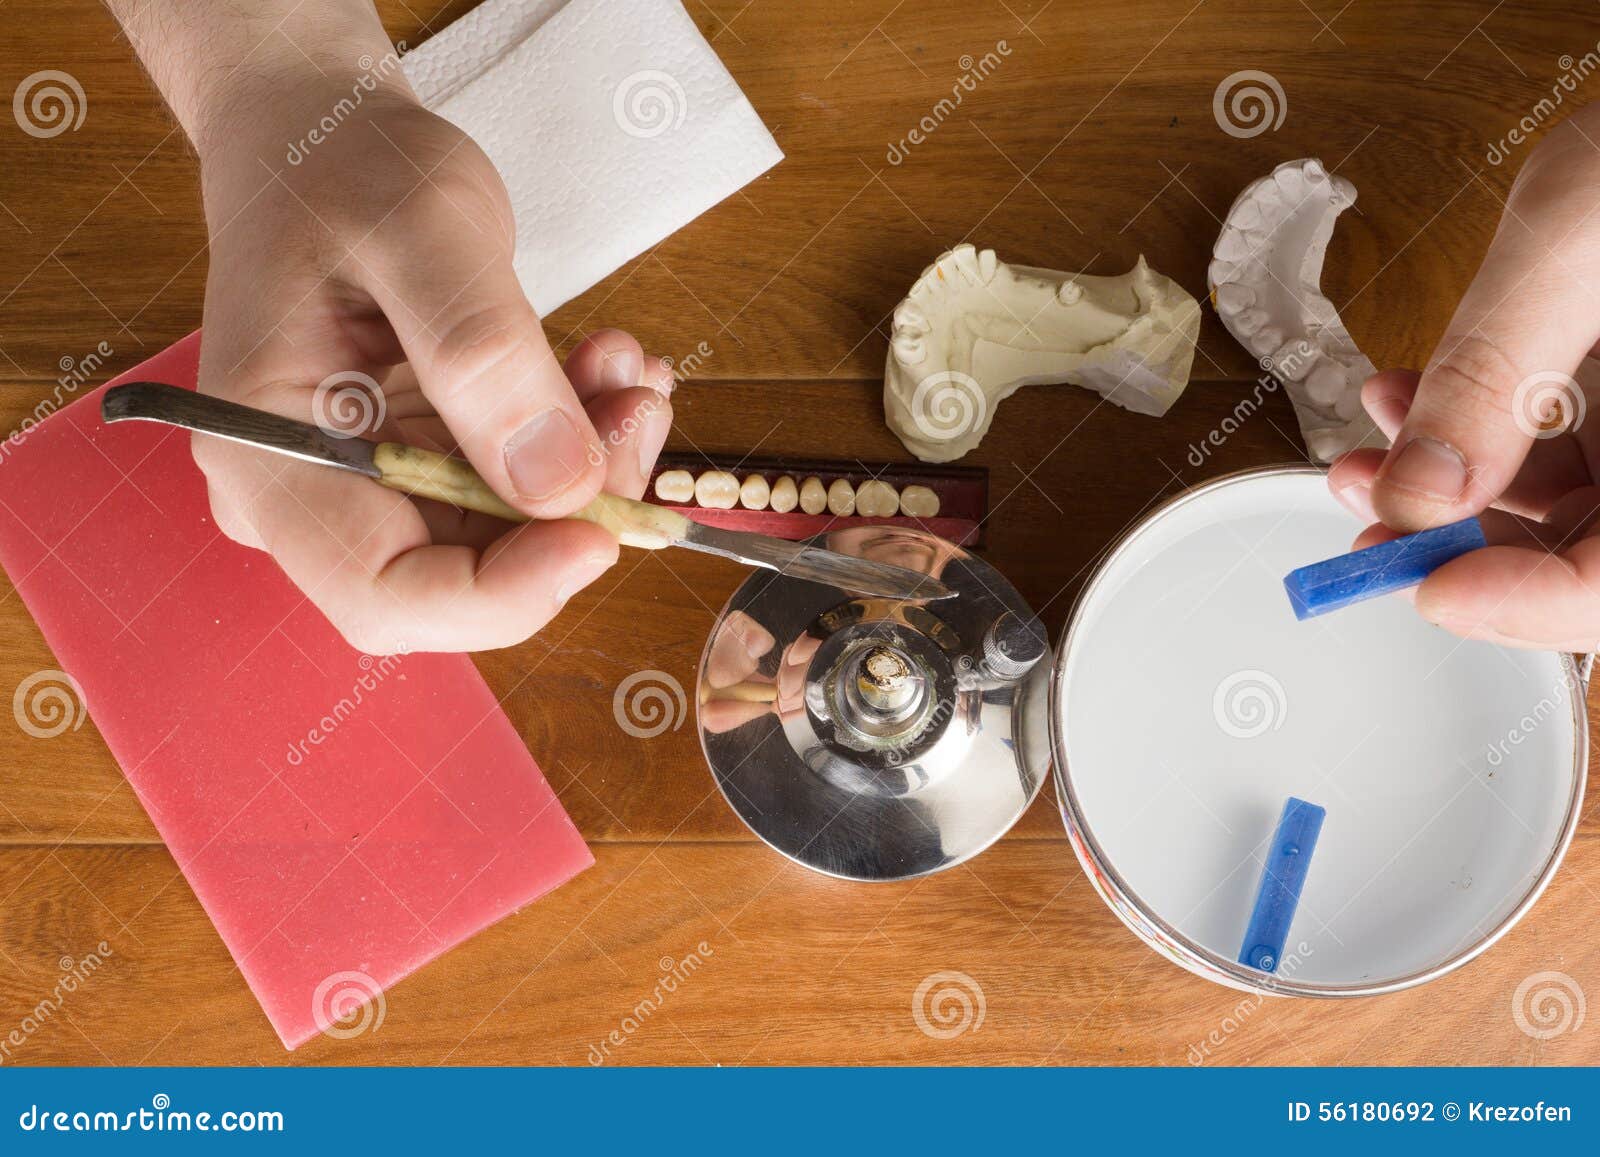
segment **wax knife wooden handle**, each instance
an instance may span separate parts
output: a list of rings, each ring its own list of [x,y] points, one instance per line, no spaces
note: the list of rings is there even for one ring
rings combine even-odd
[[[386,442],[375,445],[372,459],[380,474],[377,480],[386,487],[418,497],[432,499],[513,522],[527,522],[529,517],[503,501],[466,460],[403,444]],[[687,519],[668,509],[604,493],[570,517],[590,521],[612,532],[625,545],[657,550],[682,539],[688,528]]]

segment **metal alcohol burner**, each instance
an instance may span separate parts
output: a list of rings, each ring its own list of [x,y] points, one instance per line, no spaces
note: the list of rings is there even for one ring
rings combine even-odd
[[[812,540],[817,547],[933,575],[957,596],[932,602],[863,597],[781,574],[753,574],[734,594],[718,618],[702,657],[697,688],[698,726],[712,774],[732,808],[763,841],[805,867],[855,881],[905,879],[951,867],[984,850],[1012,826],[1037,794],[1050,765],[1047,640],[1043,626],[1009,583],[987,563],[936,536],[901,528],[868,527],[835,531]]]

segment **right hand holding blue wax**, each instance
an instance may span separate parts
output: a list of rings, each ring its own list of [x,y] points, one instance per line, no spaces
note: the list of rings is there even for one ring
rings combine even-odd
[[[1587,423],[1581,364],[1600,340],[1600,147],[1599,101],[1578,111],[1534,148],[1516,180],[1491,247],[1423,374],[1394,369],[1377,373],[1363,386],[1363,404],[1393,445],[1390,450],[1357,450],[1337,460],[1329,474],[1329,488],[1346,507],[1373,524],[1356,540],[1355,549],[1479,514],[1490,545],[1439,567],[1414,591],[1418,613],[1455,634],[1515,646],[1588,652],[1600,645],[1600,540],[1593,525],[1600,512],[1600,416]]]

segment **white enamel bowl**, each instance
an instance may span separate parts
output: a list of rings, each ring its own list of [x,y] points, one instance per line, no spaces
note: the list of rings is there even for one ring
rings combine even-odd
[[[1050,718],[1062,811],[1076,852],[1101,895],[1126,924],[1159,951],[1198,974],[1235,987],[1309,996],[1369,995],[1415,985],[1458,967],[1489,947],[1529,909],[1553,874],[1577,826],[1587,765],[1585,686],[1571,657],[1464,642],[1422,620],[1401,596],[1382,598],[1303,623],[1293,617],[1281,578],[1296,566],[1345,552],[1360,527],[1330,499],[1318,470],[1284,467],[1231,476],[1187,492],[1151,515],[1116,544],[1078,599],[1053,672]],[[1261,875],[1261,856],[1290,795],[1326,807],[1327,816],[1277,974],[1266,974],[1236,962]]]

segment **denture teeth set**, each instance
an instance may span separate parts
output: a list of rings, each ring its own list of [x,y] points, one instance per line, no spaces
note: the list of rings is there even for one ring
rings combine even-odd
[[[875,465],[856,462],[666,452],[659,456],[646,498],[649,502],[675,509],[698,522],[727,529],[752,531],[796,541],[819,533],[869,525],[900,526],[921,529],[961,545],[979,545],[988,507],[988,472],[986,468],[905,463]]]
[[[731,470],[707,469],[697,476],[685,469],[670,469],[656,475],[652,488],[654,496],[664,503],[728,510],[737,506],[754,511],[770,510],[781,515],[798,509],[812,515],[827,512],[837,516],[892,517],[900,513],[916,518],[932,518],[940,513],[939,495],[927,485],[911,484],[901,489],[874,477],[856,486],[847,477],[837,477],[826,486],[816,475],[807,475],[798,484],[793,474],[784,473],[771,482],[761,473],[748,473],[742,480]]]

